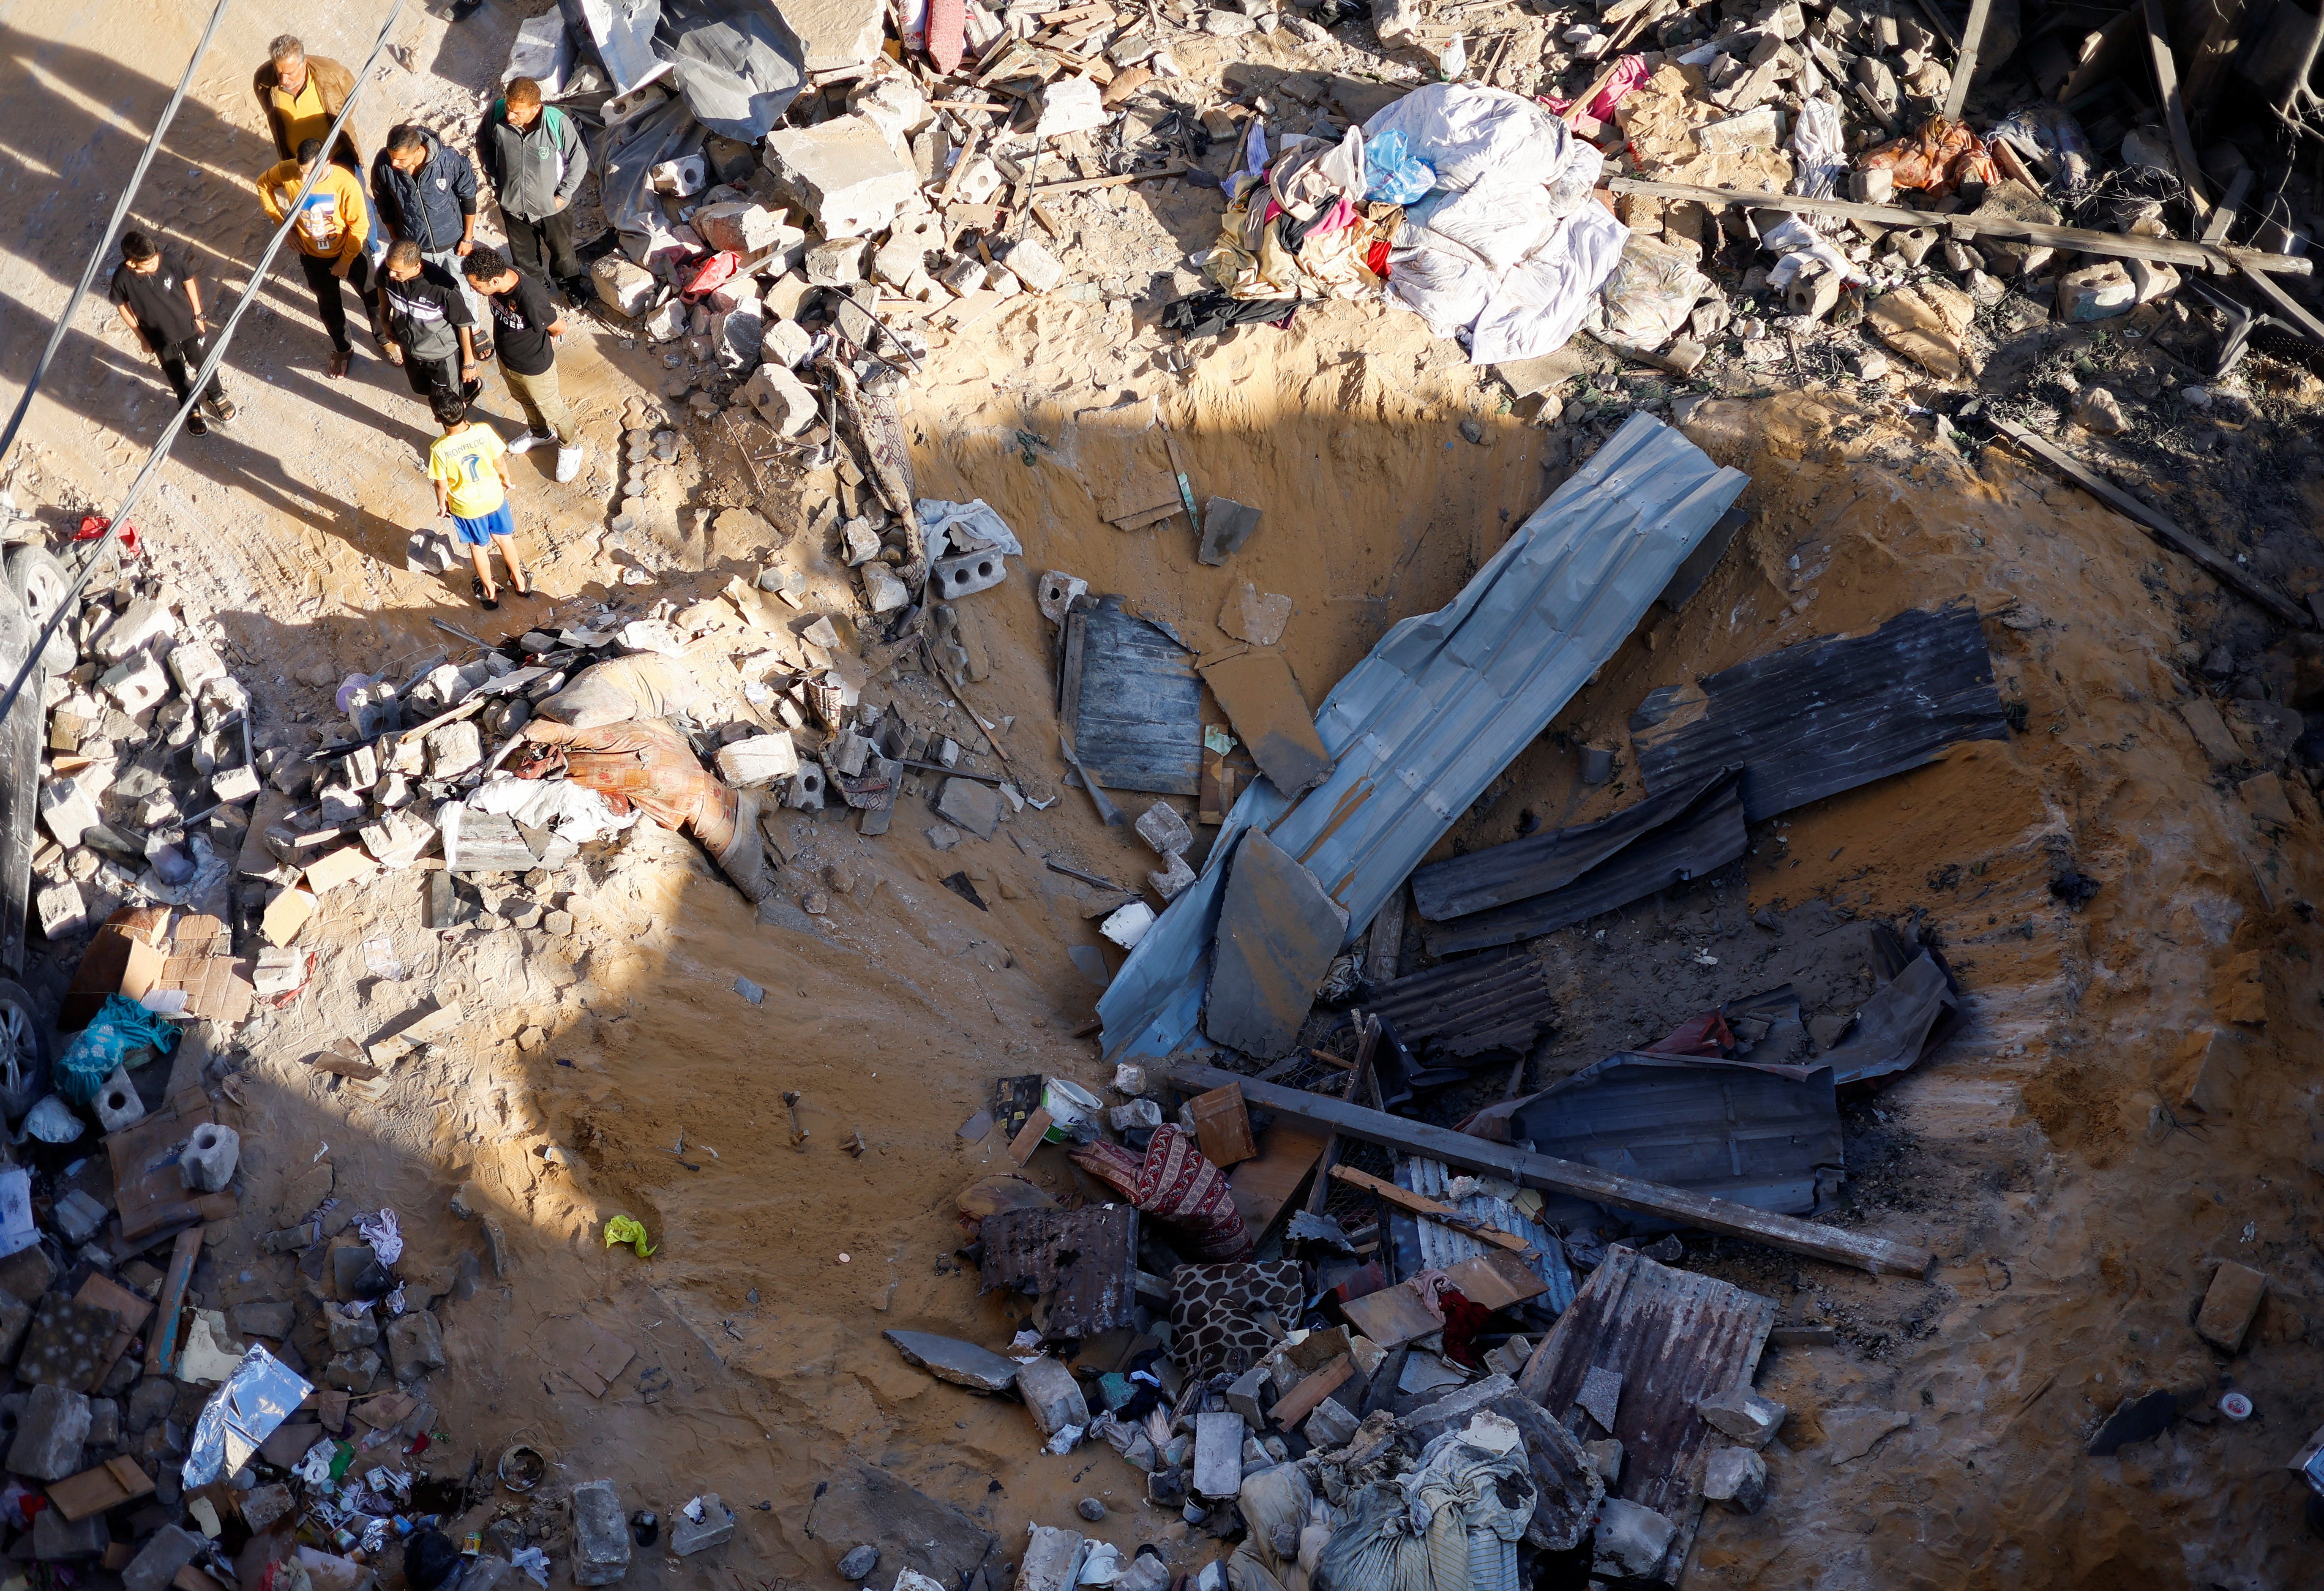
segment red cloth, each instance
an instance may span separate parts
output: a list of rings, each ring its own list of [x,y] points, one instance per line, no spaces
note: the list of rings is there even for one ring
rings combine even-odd
[[[1371,244],[1367,251],[1366,266],[1374,275],[1385,279],[1390,274],[1389,260],[1390,244],[1386,240],[1379,240]]]
[[[1446,1287],[1438,1293],[1435,1302],[1445,1320],[1442,1334],[1443,1355],[1463,1367],[1477,1369],[1483,1367],[1481,1358],[1472,1341],[1490,1318],[1492,1311],[1469,1300],[1455,1288]]]
[[[1122,1193],[1137,1209],[1184,1231],[1192,1245],[1191,1258],[1210,1263],[1247,1259],[1254,1246],[1222,1171],[1201,1154],[1193,1139],[1176,1124],[1164,1124],[1155,1132],[1142,1158],[1123,1146],[1102,1140],[1071,1151],[1070,1160]]]
[[[1720,1011],[1710,1012],[1689,1021],[1646,1049],[1643,1053],[1696,1058],[1723,1059],[1734,1050],[1737,1041]]]
[[[960,66],[964,51],[964,0],[929,0],[926,28],[927,53],[939,74],[950,74]]]

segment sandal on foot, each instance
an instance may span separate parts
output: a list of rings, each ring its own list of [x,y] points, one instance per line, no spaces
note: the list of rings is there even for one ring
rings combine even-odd
[[[500,606],[498,601],[494,598],[487,597],[482,578],[472,576],[472,594],[483,608],[488,611],[496,611]]]

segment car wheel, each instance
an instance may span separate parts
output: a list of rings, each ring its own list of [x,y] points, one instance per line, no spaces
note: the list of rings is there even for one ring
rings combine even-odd
[[[29,994],[18,984],[0,978],[0,1114],[12,1123],[21,1118],[48,1090],[50,1068],[45,1030]]]
[[[10,588],[23,604],[35,634],[64,603],[71,590],[72,578],[60,560],[44,547],[27,542],[8,549],[5,560],[5,578]],[[51,638],[42,655],[42,668],[52,676],[69,672],[78,661],[78,650],[69,632],[69,619]]]

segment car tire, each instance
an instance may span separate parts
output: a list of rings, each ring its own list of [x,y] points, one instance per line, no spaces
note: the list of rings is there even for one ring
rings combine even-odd
[[[7,585],[23,606],[35,634],[71,592],[72,577],[61,562],[42,545],[25,543],[8,548],[4,560]],[[78,656],[69,620],[51,638],[42,654],[42,667],[51,675],[63,675],[78,664]]]
[[[18,1121],[49,1091],[50,1059],[45,1027],[28,992],[13,981],[0,979],[0,1112],[10,1124]]]

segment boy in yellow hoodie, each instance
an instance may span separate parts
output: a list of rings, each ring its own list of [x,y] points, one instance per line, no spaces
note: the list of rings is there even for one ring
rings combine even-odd
[[[333,380],[344,376],[353,357],[340,283],[353,285],[362,301],[375,342],[379,339],[378,311],[373,291],[374,217],[360,180],[340,165],[323,162],[321,140],[309,137],[300,145],[297,158],[273,165],[256,182],[267,215],[279,224],[314,166],[322,162],[322,174],[300,208],[293,236],[303,273],[315,293],[319,315],[335,350],[327,373]]]

